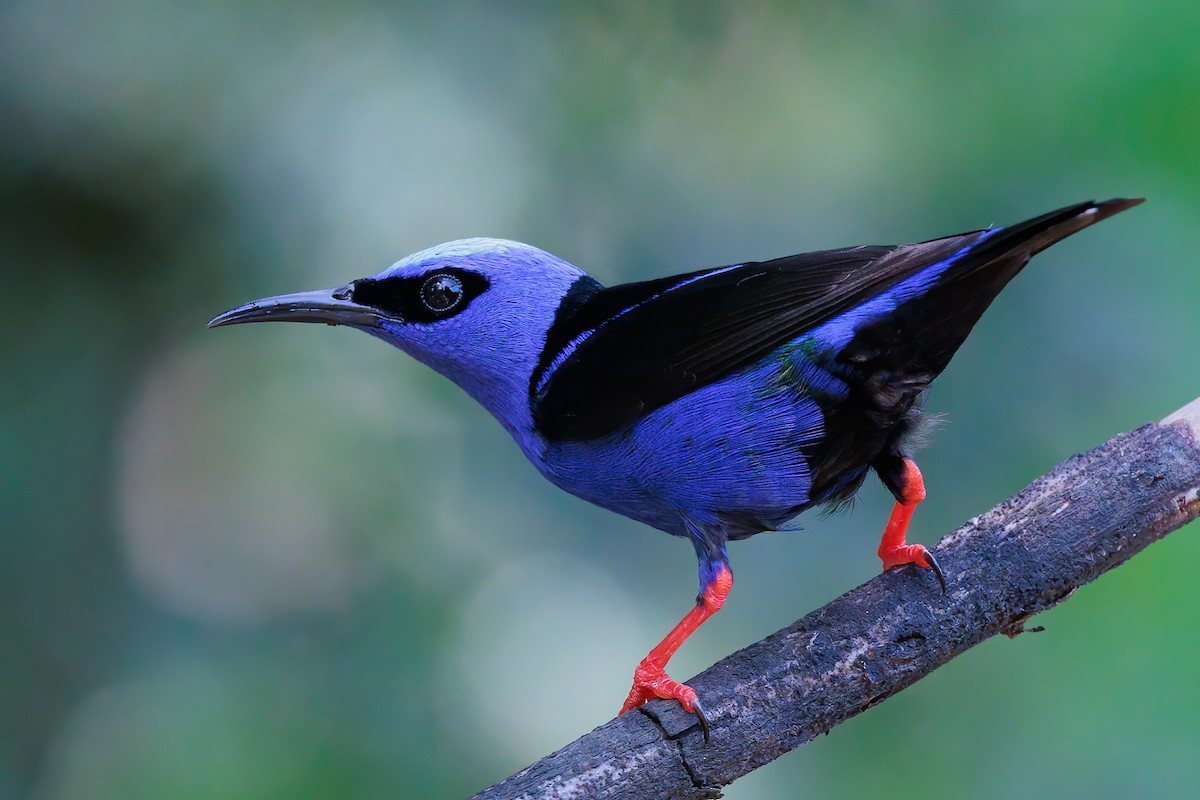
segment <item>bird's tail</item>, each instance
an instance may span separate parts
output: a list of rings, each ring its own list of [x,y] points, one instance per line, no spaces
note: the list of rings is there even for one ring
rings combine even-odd
[[[860,330],[861,344],[868,344],[874,335],[887,334],[888,347],[878,366],[898,376],[908,375],[930,380],[942,371],[994,298],[1035,254],[1082,229],[1142,202],[1141,198],[1129,199],[1120,198],[1097,202],[1087,202],[1060,209],[1010,226],[929,242],[931,246],[943,246],[957,240],[963,242],[961,257],[942,271],[925,292],[900,304],[881,324],[879,331]]]
[[[1116,198],[1100,202],[1089,201],[1053,211],[1017,224],[1002,228],[973,251],[970,261],[979,266],[987,265],[997,258],[1025,255],[1025,262],[1035,254],[1091,225],[1144,202],[1144,198]]]

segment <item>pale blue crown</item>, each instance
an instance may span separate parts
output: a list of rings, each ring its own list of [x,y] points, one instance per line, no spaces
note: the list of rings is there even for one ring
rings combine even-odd
[[[375,277],[382,278],[419,271],[435,264],[457,264],[468,267],[477,264],[482,267],[488,264],[503,263],[510,260],[515,264],[529,264],[535,262],[560,262],[561,260],[540,249],[518,241],[484,237],[474,237],[442,243],[411,254],[396,262]]]

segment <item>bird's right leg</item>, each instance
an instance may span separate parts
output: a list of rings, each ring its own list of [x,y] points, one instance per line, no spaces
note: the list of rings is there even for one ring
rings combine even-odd
[[[927,495],[920,470],[912,459],[899,453],[890,453],[879,458],[874,465],[882,481],[896,498],[896,503],[883,534],[878,552],[885,571],[909,563],[933,570],[944,593],[946,588],[944,575],[932,552],[924,545],[906,543],[906,536],[909,523],[917,506]]]
[[[721,608],[732,586],[733,577],[724,553],[724,548],[720,547],[720,558],[712,559],[700,556],[700,590],[695,606],[640,663],[635,670],[632,688],[621,710],[622,714],[654,698],[677,699],[686,711],[696,714],[707,742],[709,734],[708,722],[701,704],[692,688],[671,679],[665,672],[666,664],[686,639],[705,621]]]

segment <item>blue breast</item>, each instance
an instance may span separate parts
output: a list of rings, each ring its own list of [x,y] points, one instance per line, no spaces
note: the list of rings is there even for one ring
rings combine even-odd
[[[820,441],[824,427],[820,400],[846,392],[845,385],[815,363],[809,342],[795,342],[774,351],[750,367],[675,400],[622,429],[594,441],[548,443],[537,465],[554,484],[584,499],[673,534],[684,535],[683,515],[701,525],[721,528],[728,538],[737,538],[781,525],[810,503],[810,450]]]

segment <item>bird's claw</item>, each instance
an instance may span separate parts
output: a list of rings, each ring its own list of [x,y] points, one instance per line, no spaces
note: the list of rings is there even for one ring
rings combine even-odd
[[[928,562],[928,568],[932,569],[939,582],[943,594],[947,594],[947,585],[943,571],[933,554],[928,548],[924,548],[926,559]]]
[[[710,726],[703,707],[697,696],[692,702],[692,707],[691,711],[697,718],[702,731],[705,744],[708,744],[710,740]]]
[[[881,551],[880,555],[883,562],[884,571],[906,564],[914,564],[922,568],[931,569],[937,578],[944,594],[948,591],[944,573],[932,552],[925,545],[915,544],[898,546],[889,550]]]
[[[710,741],[710,725],[702,705],[693,689],[670,678],[661,667],[657,668],[643,663],[635,672],[633,685],[620,713],[624,713],[640,706],[653,699],[673,699],[679,702],[684,710],[696,715],[706,743]]]

